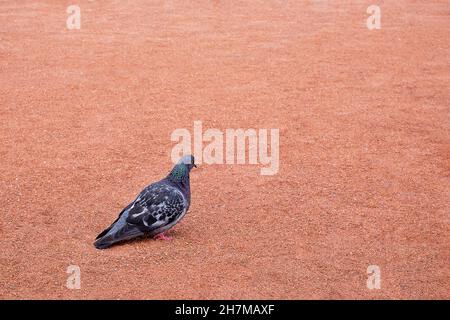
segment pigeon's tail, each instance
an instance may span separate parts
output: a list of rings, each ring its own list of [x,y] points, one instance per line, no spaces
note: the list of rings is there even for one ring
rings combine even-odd
[[[115,243],[114,239],[110,236],[106,237],[106,236],[103,237],[98,239],[94,242],[94,246],[98,249],[105,249],[111,246]]]
[[[105,249],[119,242],[132,239],[141,236],[145,234],[135,226],[133,226],[127,223],[124,216],[122,216],[108,228],[98,235],[93,245],[98,249]]]
[[[105,249],[119,242],[139,237],[145,234],[135,226],[131,226],[127,224],[122,228],[114,232],[112,230],[108,232],[103,236],[96,239],[93,245],[98,249]]]

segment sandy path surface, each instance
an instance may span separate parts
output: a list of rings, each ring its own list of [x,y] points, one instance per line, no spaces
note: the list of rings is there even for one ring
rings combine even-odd
[[[143,1],[76,1],[81,9],[81,30],[67,30],[65,1],[6,1],[0,2],[0,202],[1,212],[0,235],[0,298],[248,298],[309,298],[450,298],[449,240],[450,76],[450,6],[448,1],[378,1],[382,11],[382,29],[369,31],[366,26],[368,1]],[[120,210],[147,184],[161,178],[172,167],[170,134],[177,128],[192,129],[194,120],[202,120],[204,128],[280,128],[280,171],[274,176],[260,176],[260,165],[203,165],[191,174],[192,206],[186,218],[170,232],[173,242],[142,240],[101,251],[91,245],[96,235],[115,219]],[[67,267],[73,264],[81,267],[81,290],[66,289]],[[368,265],[381,267],[381,290],[369,290],[366,286]]]

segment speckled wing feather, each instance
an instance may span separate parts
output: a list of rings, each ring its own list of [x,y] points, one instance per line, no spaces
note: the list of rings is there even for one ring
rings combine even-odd
[[[185,198],[180,190],[163,180],[162,181],[152,184],[145,188],[132,203],[127,206],[112,225],[97,236],[95,246],[100,249],[108,247],[115,243],[145,235],[151,236],[165,231],[175,224],[183,217],[187,210],[188,204]]]
[[[151,234],[175,222],[183,213],[187,208],[187,204],[181,192],[176,188],[167,184],[159,183],[148,186],[139,196],[138,196],[129,210],[126,222],[132,225],[134,225]]]

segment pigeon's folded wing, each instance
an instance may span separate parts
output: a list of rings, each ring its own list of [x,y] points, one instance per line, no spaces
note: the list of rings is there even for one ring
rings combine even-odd
[[[126,222],[136,226],[142,230],[151,231],[172,223],[186,208],[185,201],[180,191],[175,188],[167,186],[151,186],[150,188],[143,191],[135,201],[129,210]]]

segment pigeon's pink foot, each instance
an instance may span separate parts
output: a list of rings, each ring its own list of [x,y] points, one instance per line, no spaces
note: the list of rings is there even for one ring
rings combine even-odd
[[[163,240],[167,241],[172,240],[172,237],[166,236],[165,237],[164,233],[161,233],[157,235],[153,238],[156,240]]]

